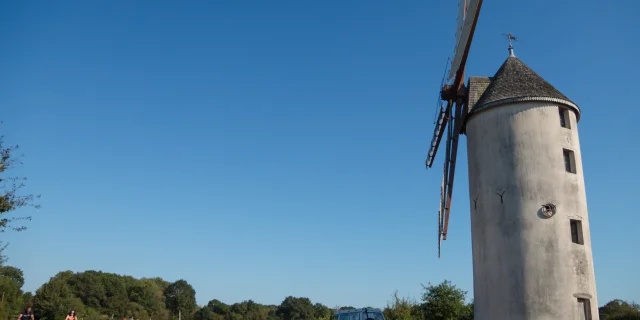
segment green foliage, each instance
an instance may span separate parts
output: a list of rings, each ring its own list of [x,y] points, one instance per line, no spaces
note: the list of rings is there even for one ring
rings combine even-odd
[[[307,298],[287,297],[280,306],[259,304],[250,300],[228,305],[218,300],[212,300],[205,306],[197,308],[195,297],[195,291],[191,285],[183,280],[170,283],[160,278],[150,278],[136,279],[131,277],[95,271],[76,273],[67,271],[59,273],[38,289],[34,298],[26,297],[33,300],[34,311],[40,320],[52,320],[63,319],[71,309],[75,309],[80,318],[87,320],[107,320],[133,317],[140,320],[176,320],[179,310],[183,319],[204,320],[313,320],[328,319],[334,311],[319,303],[314,304]],[[21,270],[8,268],[4,273],[13,276],[4,278],[6,282],[14,286],[21,281]],[[0,268],[0,275],[4,272]],[[27,301],[23,297],[21,301]]]
[[[164,295],[166,299],[166,307],[174,316],[181,312],[188,318],[188,316],[195,312],[197,307],[195,295],[195,291],[191,285],[184,280],[178,280],[167,287],[164,291]]]
[[[19,288],[21,288],[24,284],[24,276],[22,270],[19,269],[11,266],[0,266],[0,277],[5,277],[9,279],[14,282],[17,286]]]
[[[407,298],[399,298],[397,290],[393,295],[393,299],[390,304],[389,302],[383,312],[386,319],[389,320],[407,320],[422,319],[419,306],[416,302],[411,300]]]
[[[474,302],[470,303],[472,304],[467,305],[467,312],[459,319],[462,320],[473,320],[474,318]]]
[[[387,320],[424,320],[428,319],[441,320],[473,320],[473,304],[465,304],[466,292],[457,288],[448,281],[445,281],[438,285],[423,286],[424,290],[421,303],[405,298],[399,297],[397,291],[393,295],[393,299],[384,310],[384,314]]]
[[[207,307],[202,307],[204,308],[201,308],[195,313],[194,318],[196,320],[216,320],[216,315],[211,309]]]
[[[23,292],[21,288],[25,280],[20,269],[9,266],[0,266],[0,291],[5,294],[0,303],[0,320],[13,320],[27,306],[32,306],[38,320],[63,320],[70,310],[75,310],[81,320],[118,320],[124,317],[139,320],[177,320],[177,311],[181,311],[183,319],[204,320],[328,320],[336,310],[319,303],[313,304],[309,298],[288,296],[280,305],[262,305],[250,300],[228,305],[216,299],[211,300],[204,307],[198,307],[195,302],[195,289],[183,279],[170,283],[160,278],[148,278],[136,279],[132,277],[96,271],[74,273],[70,271],[59,272],[37,290],[35,296]],[[473,320],[473,303],[465,304],[466,292],[457,288],[447,280],[438,285],[423,286],[424,290],[420,302],[400,297],[396,290],[383,312],[387,320]],[[620,300],[614,300],[600,308],[600,320],[640,320],[640,305]],[[351,306],[338,308],[342,310],[355,308]]]
[[[25,306],[31,305],[33,297],[31,293],[25,293],[21,290],[24,283],[24,279],[22,270],[11,266],[0,266],[0,291],[1,295],[0,306],[0,319],[7,319],[7,317],[12,318],[18,315],[23,310]]]
[[[73,293],[73,289],[69,284],[64,274],[58,274],[38,289],[34,298],[34,308],[36,312],[38,312],[39,319],[44,320],[64,319],[70,310],[76,310],[80,314],[84,313],[85,309],[81,299],[77,298]]]
[[[436,286],[431,285],[423,287],[425,291],[422,295],[422,304],[405,298],[401,298],[394,292],[393,299],[384,310],[384,315],[387,320],[428,320],[435,319],[474,320],[474,303],[465,304],[466,292],[457,288],[448,281],[446,281]],[[599,308],[599,316],[601,320],[640,320],[640,305],[616,299]]]
[[[234,320],[239,319],[262,320],[281,320],[275,314],[277,307],[258,304],[251,300],[245,301],[231,305],[227,305],[217,300],[211,300],[207,305],[197,311],[195,315],[195,320]]]
[[[165,304],[166,299],[163,292],[164,281],[160,279],[135,279],[131,277],[95,271],[88,271],[75,274],[69,271],[59,273],[38,289],[33,299],[34,310],[41,320],[64,319],[67,313],[73,309],[83,318],[87,320],[105,320],[113,318],[119,319],[123,317],[141,319],[168,320],[169,316]]]
[[[133,282],[129,289],[128,294],[131,302],[138,304],[147,312],[150,317],[163,319],[169,317],[165,305],[165,299],[163,285],[156,280],[148,279],[141,279],[141,280]]]
[[[640,320],[640,305],[633,302],[630,303],[628,302],[616,299],[611,301],[603,306],[599,308],[600,320]]]
[[[229,311],[229,306],[216,299],[215,299],[208,302],[207,306],[214,314],[219,315],[226,315]]]
[[[332,310],[323,304],[317,303],[313,305],[314,311],[314,315],[316,319],[326,319],[328,320],[332,314]]]
[[[315,313],[314,306],[308,298],[298,298],[290,296],[284,299],[284,300],[278,308],[276,313],[281,319],[286,320],[298,320],[313,319]]]
[[[470,315],[470,307],[465,303],[466,291],[459,289],[448,281],[447,280],[436,286],[429,284],[427,287],[423,286],[424,290],[425,290],[422,296],[422,304],[420,308],[422,309],[426,318],[436,320],[456,320],[466,318]]]
[[[12,316],[21,309],[22,305],[24,302],[24,294],[21,289],[23,281],[16,281],[16,279],[4,276],[0,276],[0,291],[2,294],[2,300],[0,303],[0,316],[5,318],[8,316]],[[8,267],[4,266],[3,269]]]

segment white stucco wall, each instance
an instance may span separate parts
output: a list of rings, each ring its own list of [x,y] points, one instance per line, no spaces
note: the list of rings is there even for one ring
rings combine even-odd
[[[590,298],[592,319],[599,319],[583,172],[575,112],[569,112],[571,129],[561,127],[557,104],[545,102],[529,102],[491,108],[472,115],[467,122],[467,138],[474,280],[475,320],[513,320],[526,319],[537,320],[582,319],[576,295]],[[584,245],[573,243],[571,239],[570,219],[582,220]],[[565,172],[563,149],[574,150],[576,173]],[[541,205],[553,203],[557,209],[555,216],[546,219],[541,214]]]

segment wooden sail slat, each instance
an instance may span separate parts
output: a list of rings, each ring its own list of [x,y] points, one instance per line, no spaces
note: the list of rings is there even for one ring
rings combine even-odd
[[[444,134],[444,132],[449,122],[449,117],[450,111],[452,107],[452,101],[448,101],[446,108],[440,111],[441,112],[437,121],[430,147],[426,161],[426,167],[429,168],[432,166],[434,160],[440,143]]]
[[[446,185],[447,194],[445,195],[447,203],[445,205],[445,212],[443,234],[443,240],[446,240],[448,231],[448,224],[450,215],[451,203],[455,173],[455,170],[457,158],[458,142],[460,137],[460,133],[462,125],[462,117],[464,104],[460,100],[456,102],[455,114],[453,118],[454,123],[453,127],[453,135],[451,143],[451,150],[449,170],[449,175],[447,179],[447,187]]]
[[[438,259],[440,256],[442,237],[443,224],[444,220],[445,188],[445,176],[443,175],[442,183],[441,188],[441,192],[439,205],[438,216]]]
[[[457,47],[457,46],[462,33],[463,28],[467,9],[468,5],[468,0],[459,0],[458,9],[457,23],[456,28],[456,36],[454,50],[454,54]]]

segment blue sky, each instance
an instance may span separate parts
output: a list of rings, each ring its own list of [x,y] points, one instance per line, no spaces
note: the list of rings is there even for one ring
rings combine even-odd
[[[0,3],[0,102],[5,140],[21,145],[24,163],[15,173],[29,176],[27,191],[42,194],[42,210],[32,213],[34,218],[25,233],[2,235],[9,243],[10,263],[24,270],[27,290],[35,290],[58,271],[94,269],[142,277],[160,276],[171,281],[184,278],[195,287],[199,304],[214,298],[230,303],[246,300],[277,304],[287,295],[305,296],[328,305],[384,306],[396,288],[402,296],[420,297],[421,283],[449,280],[471,293],[473,289],[466,161],[458,167],[449,236],[439,261],[436,255],[436,214],[441,178],[442,152],[431,171],[422,166],[431,137],[436,100],[447,57],[452,54],[457,1],[89,1],[62,1],[49,2],[4,1]],[[506,32],[517,34],[516,55],[579,105],[584,112],[579,123],[600,305],[614,298],[640,300],[640,276],[632,266],[639,264],[637,230],[640,220],[634,199],[640,174],[633,121],[640,117],[636,101],[640,23],[631,16],[640,9],[638,1],[525,1],[485,0],[468,63],[467,75],[492,76],[507,56]],[[459,156],[466,159],[465,138]]]

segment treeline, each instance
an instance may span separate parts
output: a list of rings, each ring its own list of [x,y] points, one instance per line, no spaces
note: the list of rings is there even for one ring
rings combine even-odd
[[[33,297],[30,293],[24,293],[21,288],[24,283],[23,272],[16,268],[5,266],[0,268],[0,289],[6,294],[0,305],[0,316],[4,319],[15,320],[18,314],[27,306],[32,306],[37,320],[63,320],[71,310],[75,310],[79,320],[119,320],[123,317],[139,320],[176,320],[180,312],[182,320],[238,320],[243,319],[252,320],[329,319],[334,310],[319,303],[313,304],[308,298],[296,297],[288,297],[279,305],[263,305],[250,300],[229,305],[214,299],[204,306],[198,306],[196,302],[196,293],[192,286],[184,280],[169,282],[159,278],[147,278],[137,279],[132,277],[96,271],[74,273],[70,271],[60,272],[39,288]]]
[[[425,320],[429,319],[473,320],[473,303],[467,304],[466,299],[467,292],[460,289],[455,286],[448,281],[445,281],[438,285],[433,285],[423,286],[423,292],[419,302],[411,299],[399,297],[397,290],[393,295],[393,299],[384,310],[384,315],[387,320]]]
[[[393,299],[384,310],[384,315],[387,320],[461,320],[474,319],[473,303],[465,304],[466,292],[457,288],[448,281],[445,281],[437,286],[431,285],[424,288],[420,301],[399,297],[397,292],[393,294]],[[599,308],[599,315],[601,320],[640,320],[640,305],[617,299],[611,301]]]
[[[39,288],[34,295],[23,292],[24,277],[21,270],[10,266],[0,266],[0,290],[2,297],[0,304],[0,318],[14,320],[26,306],[32,306],[37,320],[63,320],[71,309],[77,312],[79,320],[119,320],[123,317],[139,320],[176,320],[179,313],[183,320],[328,320],[336,310],[302,297],[287,297],[278,305],[263,305],[250,300],[229,305],[215,299],[202,306],[197,306],[194,288],[184,280],[169,282],[160,278],[147,278],[137,279],[132,277],[96,271],[74,273],[70,271],[60,272]],[[466,303],[467,293],[445,280],[442,284],[425,286],[419,301],[400,297],[396,291],[391,300],[384,309],[384,315],[389,320],[462,320],[473,319],[473,303]],[[605,320],[640,320],[640,305],[619,300],[614,300],[600,308],[600,319]],[[354,308],[349,306],[338,309],[349,309]]]

